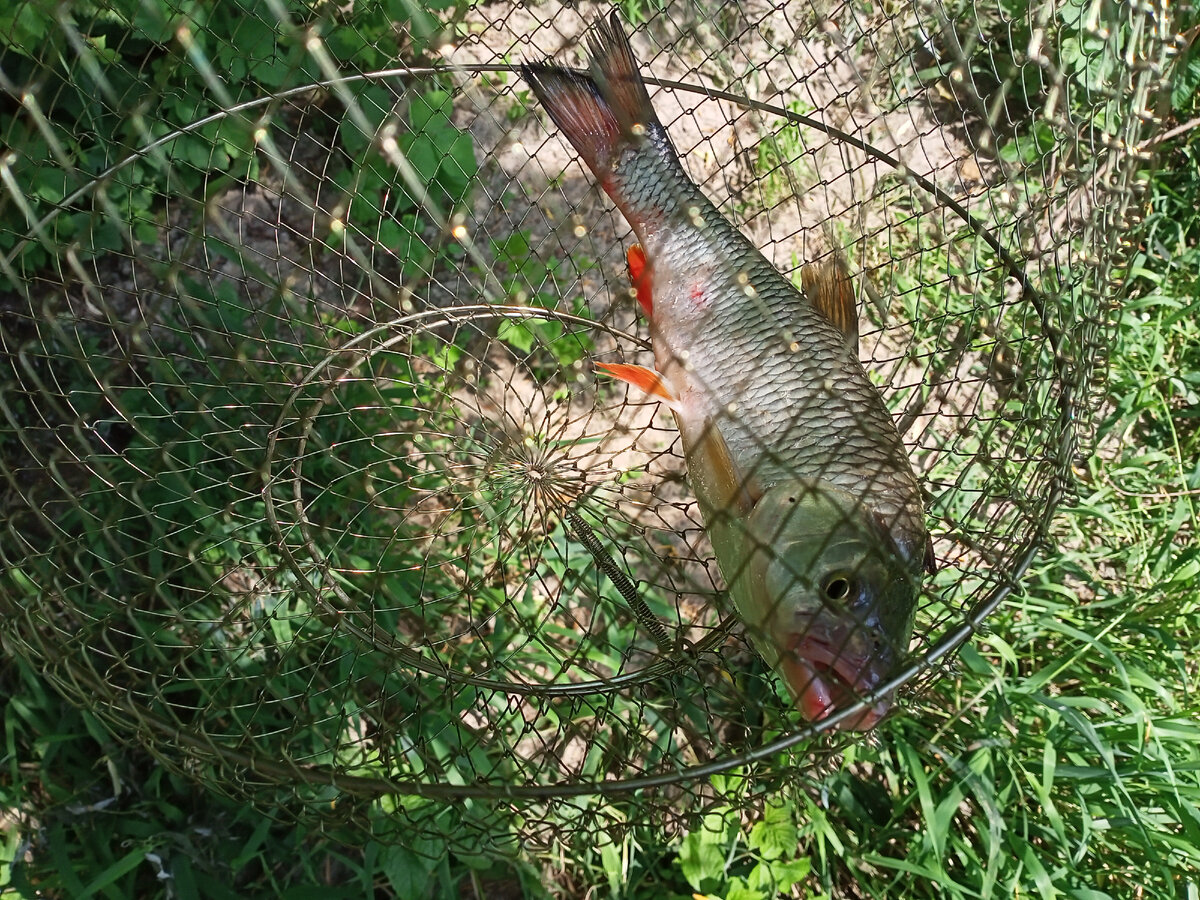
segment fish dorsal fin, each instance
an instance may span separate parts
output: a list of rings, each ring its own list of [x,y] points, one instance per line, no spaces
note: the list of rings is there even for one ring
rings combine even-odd
[[[832,324],[845,335],[850,346],[856,351],[858,347],[858,316],[849,273],[842,262],[834,255],[823,261],[806,265],[801,272],[802,288],[810,303]]]

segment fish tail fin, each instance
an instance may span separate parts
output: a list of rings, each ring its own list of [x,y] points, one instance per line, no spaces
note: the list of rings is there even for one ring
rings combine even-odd
[[[591,73],[594,81],[600,86],[625,134],[640,137],[654,131],[665,132],[656,115],[629,40],[622,27],[619,16],[615,9],[607,20],[603,18],[596,22],[588,41]]]
[[[547,62],[528,62],[521,65],[520,71],[547,112],[590,168],[607,188],[613,165],[624,150],[631,148],[639,150],[647,144],[659,152],[677,158],[666,132],[655,113],[628,39],[615,10],[608,20],[601,19],[595,25],[588,43],[590,59],[590,76]]]

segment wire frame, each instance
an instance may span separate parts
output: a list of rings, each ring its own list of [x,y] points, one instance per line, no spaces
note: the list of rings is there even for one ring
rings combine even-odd
[[[0,17],[5,90],[0,321],[4,350],[0,639],[114,734],[210,786],[295,816],[525,841],[649,817],[662,822],[809,776],[847,740],[829,728],[845,715],[807,723],[730,614],[669,411],[596,374],[595,362],[647,362],[650,342],[623,268],[629,230],[515,74],[514,63],[554,53],[570,62],[588,23],[607,10],[590,4],[475,5],[432,16],[404,3],[359,4],[335,18],[278,2],[207,21],[181,4],[66,3],[48,20],[29,2]],[[983,4],[921,3],[872,12],[844,4],[666,4],[624,8],[656,107],[693,179],[785,274],[833,252],[849,264],[860,303],[860,356],[891,408],[923,487],[939,572],[926,582],[909,657],[884,690],[900,686],[898,717],[921,714],[921,688],[1021,580],[1086,448],[1114,290],[1110,275],[1137,234],[1138,185],[1155,88],[1174,49],[1169,19],[1146,5],[1101,4],[1012,11]],[[70,134],[72,115],[95,130]]]

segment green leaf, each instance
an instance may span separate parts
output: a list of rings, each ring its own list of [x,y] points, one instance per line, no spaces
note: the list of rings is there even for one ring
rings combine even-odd
[[[1200,41],[1193,40],[1191,46],[1186,55],[1175,64],[1171,81],[1171,96],[1172,108],[1178,113],[1190,112],[1196,108],[1197,96],[1200,91]]]
[[[383,846],[380,853],[382,870],[399,897],[412,898],[429,896],[430,876],[445,851],[444,845],[426,838],[413,836],[406,838],[404,846],[394,845]]]
[[[741,878],[735,880],[724,892],[724,900],[767,900],[769,894],[763,891],[749,887]]]
[[[601,850],[601,860],[607,881],[614,896],[618,896],[621,886],[627,881],[621,859],[621,853],[616,844],[611,842],[604,845]]]
[[[324,35],[324,44],[326,49],[339,63],[346,64],[359,62],[373,54],[374,49],[366,34],[354,28],[343,27],[330,29],[328,33]]]
[[[700,827],[688,833],[681,842],[678,859],[682,874],[695,891],[715,890],[725,880],[727,849],[730,841],[733,837],[734,823],[726,819],[720,811],[706,815]]]
[[[276,58],[278,36],[274,23],[269,23],[253,15],[248,15],[238,21],[228,42],[222,42],[217,52],[218,58],[223,60],[227,58],[229,70],[235,78],[256,77],[259,67],[267,65]]]
[[[13,48],[27,56],[34,57],[40,52],[42,43],[53,24],[53,18],[34,2],[4,4],[0,14],[0,32],[4,37],[4,44]]]
[[[449,114],[452,107],[450,95],[446,91],[436,90],[414,97],[409,108],[408,115],[413,132],[417,134],[425,133],[438,135],[458,131],[451,122]]]
[[[798,830],[794,823],[791,808],[783,805],[768,805],[764,812],[764,818],[752,827],[747,842],[750,849],[758,851],[762,859],[771,860],[796,854],[799,837]]]
[[[807,857],[788,861],[777,860],[770,862],[764,861],[752,870],[747,882],[751,887],[765,889],[774,894],[788,893],[793,886],[807,878],[811,871],[811,862]]]
[[[145,862],[144,853],[141,849],[134,849],[109,866],[92,880],[79,894],[75,895],[80,900],[86,900],[109,887],[137,867]]]
[[[529,353],[535,344],[536,338],[533,331],[525,321],[507,319],[502,321],[497,331],[497,338],[522,353]]]
[[[427,184],[434,183],[443,158],[443,151],[436,141],[426,133],[419,133],[409,138],[406,142],[405,153],[408,161],[422,181]]]
[[[363,896],[357,887],[351,886],[334,887],[325,885],[309,885],[294,885],[280,894],[280,900],[349,900]],[[420,897],[424,895],[414,894],[402,896]]]
[[[472,137],[466,133],[459,132],[452,139],[441,166],[441,173],[444,187],[454,204],[462,202],[466,190],[478,170],[475,158]]]
[[[379,128],[392,108],[394,100],[393,94],[385,88],[376,84],[366,84],[359,87],[355,95],[357,111],[361,113],[361,117],[345,112],[339,124],[339,136],[346,152],[355,158],[360,157],[370,146]],[[360,120],[365,120],[366,133],[360,125]]]

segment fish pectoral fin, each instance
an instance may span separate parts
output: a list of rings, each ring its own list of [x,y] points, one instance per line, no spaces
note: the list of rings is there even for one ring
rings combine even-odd
[[[845,335],[851,347],[857,352],[858,346],[858,316],[849,273],[841,260],[834,255],[821,262],[806,265],[801,272],[802,287],[806,296],[815,308],[832,324]]]
[[[627,250],[627,261],[630,280],[635,290],[637,299],[647,316],[652,318],[653,309],[651,289],[651,269],[644,250],[640,244],[634,244]]]
[[[699,434],[685,443],[688,471],[693,479],[701,479],[706,483],[696,491],[707,497],[715,507],[712,512],[723,513],[736,518],[743,518],[749,515],[762,495],[761,489],[753,477],[744,475],[734,461],[724,437],[714,422],[710,418],[702,424]]]
[[[929,575],[937,574],[938,568],[932,537],[926,530],[921,562],[923,572]],[[891,536],[891,541],[896,542],[895,522],[881,514],[877,509],[872,512],[874,522],[878,529],[877,533],[881,540]],[[911,551],[905,552],[904,547],[899,547],[902,556],[907,560]],[[911,547],[912,542],[906,542],[904,546]]]
[[[595,368],[639,388],[649,394],[666,400],[668,404],[674,406],[676,399],[658,372],[644,366],[627,364],[610,364],[597,362]]]
[[[924,562],[924,571],[930,575],[936,574],[938,567],[931,535],[926,534],[926,544]]]

